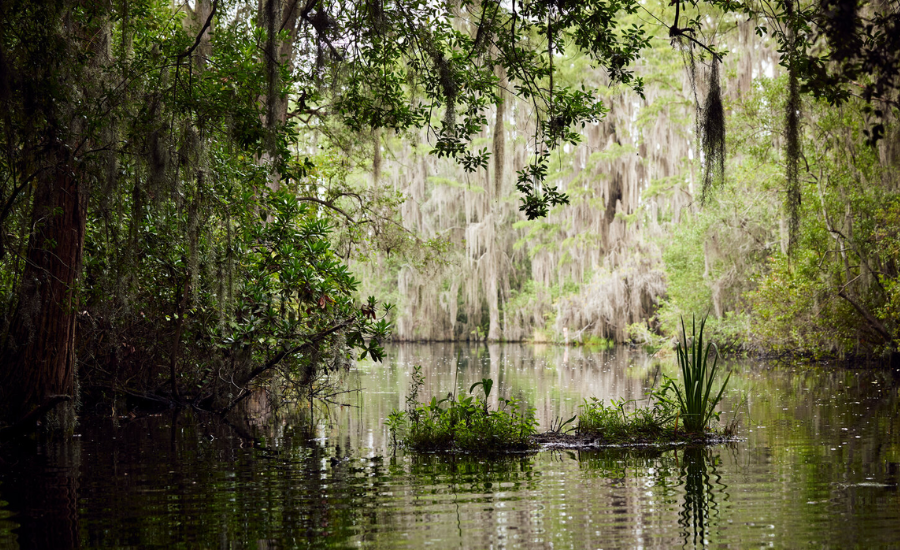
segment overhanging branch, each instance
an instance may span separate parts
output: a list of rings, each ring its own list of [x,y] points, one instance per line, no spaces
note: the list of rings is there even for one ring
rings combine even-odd
[[[219,1],[220,0],[214,0],[211,11],[200,31],[196,37],[194,43],[187,49],[183,52],[177,55],[177,59],[180,60],[191,55],[201,42],[203,36],[209,28],[213,18],[216,13]]]

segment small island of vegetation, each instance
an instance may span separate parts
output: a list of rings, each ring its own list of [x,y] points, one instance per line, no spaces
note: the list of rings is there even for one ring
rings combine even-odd
[[[683,318],[681,340],[675,348],[681,375],[679,381],[667,376],[659,387],[648,394],[649,404],[629,412],[626,408],[632,401],[612,400],[609,405],[593,396],[580,406],[581,414],[564,421],[553,421],[549,431],[539,434],[534,408],[515,398],[500,398],[498,408],[492,411],[487,403],[494,384],[492,379],[484,378],[470,387],[467,395],[450,393],[442,399],[435,396],[428,402],[419,402],[419,394],[425,382],[419,366],[414,369],[405,411],[393,410],[387,421],[394,446],[401,445],[415,451],[451,451],[489,453],[537,450],[542,446],[592,446],[719,442],[733,436],[736,427],[733,419],[720,430],[712,428],[712,423],[719,420],[718,406],[730,377],[728,373],[717,392],[713,388],[719,370],[718,351],[712,341],[705,345],[703,336],[706,318],[697,325],[692,319],[690,340],[687,336]],[[477,394],[479,387],[483,397]]]

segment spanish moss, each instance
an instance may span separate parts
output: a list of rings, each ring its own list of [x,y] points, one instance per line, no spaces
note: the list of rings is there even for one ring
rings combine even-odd
[[[703,182],[701,196],[702,202],[706,202],[712,189],[724,182],[725,172],[726,147],[725,142],[725,119],[719,79],[719,60],[714,57],[711,63],[706,98],[698,120],[701,148],[703,155]]]

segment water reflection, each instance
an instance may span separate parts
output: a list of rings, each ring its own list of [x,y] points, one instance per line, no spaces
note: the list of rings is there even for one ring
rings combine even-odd
[[[427,381],[419,397],[427,401],[433,396],[445,396],[449,393],[466,392],[473,384],[486,377],[494,380],[494,391],[490,397],[494,407],[500,398],[518,397],[536,408],[536,416],[542,427],[548,429],[551,421],[557,417],[568,418],[575,414],[584,397],[594,396],[606,399],[642,400],[658,372],[657,361],[638,350],[623,348],[593,353],[584,349],[545,345],[525,346],[514,344],[495,344],[472,346],[456,343],[442,343],[431,345],[403,344],[389,347],[385,364],[361,363],[359,368],[366,378],[366,394],[390,394],[389,398],[367,399],[361,396],[366,406],[385,407],[381,418],[386,418],[391,408],[402,409],[409,386],[409,372],[419,364]]]
[[[684,488],[684,499],[679,521],[683,534],[685,547],[705,546],[709,544],[710,529],[714,528],[719,516],[718,498],[727,498],[727,488],[718,472],[719,457],[712,449],[701,447],[686,447],[681,454],[680,480]],[[714,487],[714,483],[719,487]]]
[[[0,463],[3,473],[0,489],[0,505],[7,510],[0,510],[0,547],[63,550],[79,547],[78,493],[79,485],[80,440],[60,437],[35,444],[29,441],[19,442],[4,447]]]
[[[81,438],[20,448],[0,447],[0,548],[146,548],[151,547],[256,548],[326,547],[331,548],[543,548],[802,547],[892,547],[900,537],[900,429],[900,390],[893,372],[775,368],[747,363],[735,370],[723,417],[738,405],[745,440],[730,448],[611,448],[589,451],[566,450],[488,460],[464,455],[415,455],[392,450],[383,421],[392,408],[403,407],[411,364],[423,365],[428,391],[440,396],[491,376],[503,397],[521,396],[536,407],[543,422],[572,413],[582,397],[639,398],[659,370],[653,360],[631,349],[589,354],[582,349],[545,348],[505,345],[475,346],[395,346],[386,365],[361,365],[350,377],[350,386],[365,390],[348,398],[353,406],[327,410],[273,410],[264,402],[247,401],[249,416],[227,424],[197,413],[120,419],[84,419]]]

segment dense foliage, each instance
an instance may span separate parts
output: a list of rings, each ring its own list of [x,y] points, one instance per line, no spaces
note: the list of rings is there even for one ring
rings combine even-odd
[[[874,72],[857,82],[848,79],[866,72],[858,67],[844,74],[844,65],[823,60],[835,36],[819,4],[762,6],[750,3],[730,6],[719,3],[680,9],[701,42],[716,46],[723,125],[713,124],[696,113],[716,104],[712,53],[682,35],[680,45],[659,41],[644,49],[635,74],[644,78],[643,97],[610,82],[575,55],[560,59],[556,82],[589,81],[604,90],[608,114],[595,126],[587,126],[582,143],[553,152],[546,179],[567,195],[569,203],[550,209],[546,218],[524,221],[508,208],[516,193],[513,180],[503,176],[526,158],[528,105],[522,101],[495,108],[491,140],[502,136],[516,148],[503,164],[469,175],[448,165],[428,163],[415,143],[395,138],[387,147],[395,157],[385,161],[383,174],[414,200],[405,209],[404,224],[413,231],[448,239],[450,266],[422,270],[396,259],[368,263],[365,280],[391,289],[398,304],[398,336],[407,339],[474,338],[589,342],[600,338],[649,344],[654,348],[674,342],[680,316],[711,314],[706,329],[724,349],[882,360],[897,350],[896,270],[892,207],[898,195],[896,93],[891,71]],[[852,42],[863,34],[888,29],[890,6],[850,6],[860,17],[843,30]],[[885,69],[892,64],[886,35],[872,36],[861,55]],[[708,179],[711,157],[703,137],[706,127],[717,132],[724,176]],[[631,21],[651,16],[671,22],[679,6],[646,4]],[[736,20],[728,13],[735,9],[752,17]],[[877,85],[881,95],[866,92]]]
[[[467,172],[486,167],[491,152],[472,143],[486,123],[487,107],[500,100],[501,83],[535,104],[535,146],[544,152],[520,170],[521,211],[534,218],[567,198],[543,182],[549,150],[581,139],[575,129],[600,117],[605,109],[595,90],[554,84],[554,58],[569,49],[583,52],[613,80],[641,90],[629,67],[648,40],[640,27],[616,28],[617,15],[635,11],[636,2],[557,4],[521,1],[507,8],[495,3],[387,3],[200,0],[176,6],[164,1],[55,0],[48,2],[4,2],[0,35],[0,100],[3,104],[0,276],[5,303],[2,342],[3,418],[18,419],[74,395],[78,370],[85,390],[228,409],[250,393],[253,380],[278,368],[294,387],[309,389],[323,372],[341,369],[356,352],[378,356],[389,326],[375,300],[359,301],[356,282],[343,265],[363,245],[390,248],[397,239],[397,195],[384,187],[355,185],[346,177],[362,149],[382,128],[398,132],[428,128],[434,157],[455,159]]]
[[[785,213],[782,209],[782,188],[785,160],[777,145],[784,125],[780,113],[788,93],[785,77],[757,82],[753,91],[732,104],[730,144],[740,152],[729,165],[730,179],[709,205],[680,226],[664,255],[671,285],[660,315],[670,330],[675,328],[678,312],[712,310],[709,328],[717,339],[765,351],[805,353],[815,356],[879,356],[897,349],[900,324],[896,308],[897,264],[896,204],[900,193],[896,172],[896,132],[895,113],[886,121],[887,137],[874,147],[867,137],[866,105],[854,99],[837,108],[819,100],[807,99],[803,102],[802,148],[798,234],[790,247]]]
[[[650,6],[634,1],[368,2],[199,0],[177,6],[161,0],[14,0],[0,5],[0,293],[3,297],[0,354],[1,416],[14,421],[75,395],[77,370],[86,389],[227,410],[249,394],[256,380],[278,369],[287,388],[310,391],[327,371],[340,371],[356,353],[379,355],[390,326],[376,300],[362,301],[346,264],[361,253],[403,257],[397,277],[413,290],[417,267],[442,250],[458,223],[424,236],[398,215],[404,198],[382,177],[389,140],[401,140],[435,161],[453,160],[466,178],[484,177],[485,199],[460,217],[481,225],[467,253],[486,283],[470,287],[465,326],[490,339],[502,338],[501,319],[521,337],[556,307],[555,328],[622,340],[627,324],[648,321],[665,292],[665,269],[672,280],[668,318],[681,309],[677,252],[662,265],[658,238],[681,217],[707,220],[691,232],[707,246],[718,197],[745,196],[763,182],[727,177],[727,164],[752,159],[775,181],[756,235],[766,239],[732,276],[734,282],[760,275],[752,289],[719,280],[710,292],[717,317],[756,315],[756,339],[771,347],[781,334],[785,346],[844,352],[895,352],[897,334],[895,128],[897,70],[895,6],[848,2],[753,4],[721,0]],[[788,81],[758,107],[764,131],[743,136],[746,148],[726,162],[728,118],[753,116],[751,93],[729,94],[726,49],[715,42],[736,16],[759,35],[773,35]],[[570,270],[568,251],[552,251],[550,265],[518,251],[523,243],[542,246],[548,231],[582,252],[602,244]],[[641,194],[649,180],[668,188],[672,219],[662,221]],[[657,113],[653,134],[687,123],[665,135],[679,147],[655,154],[640,136]],[[676,194],[695,192],[683,169],[698,166],[709,215]],[[438,282],[455,337],[460,285]],[[780,253],[768,246],[774,218],[784,229]],[[525,128],[511,132],[516,154],[506,155],[507,123]],[[646,170],[636,156],[667,162],[663,168]],[[593,196],[588,182],[607,170],[601,191]],[[643,20],[647,13],[661,23],[652,33]]]

